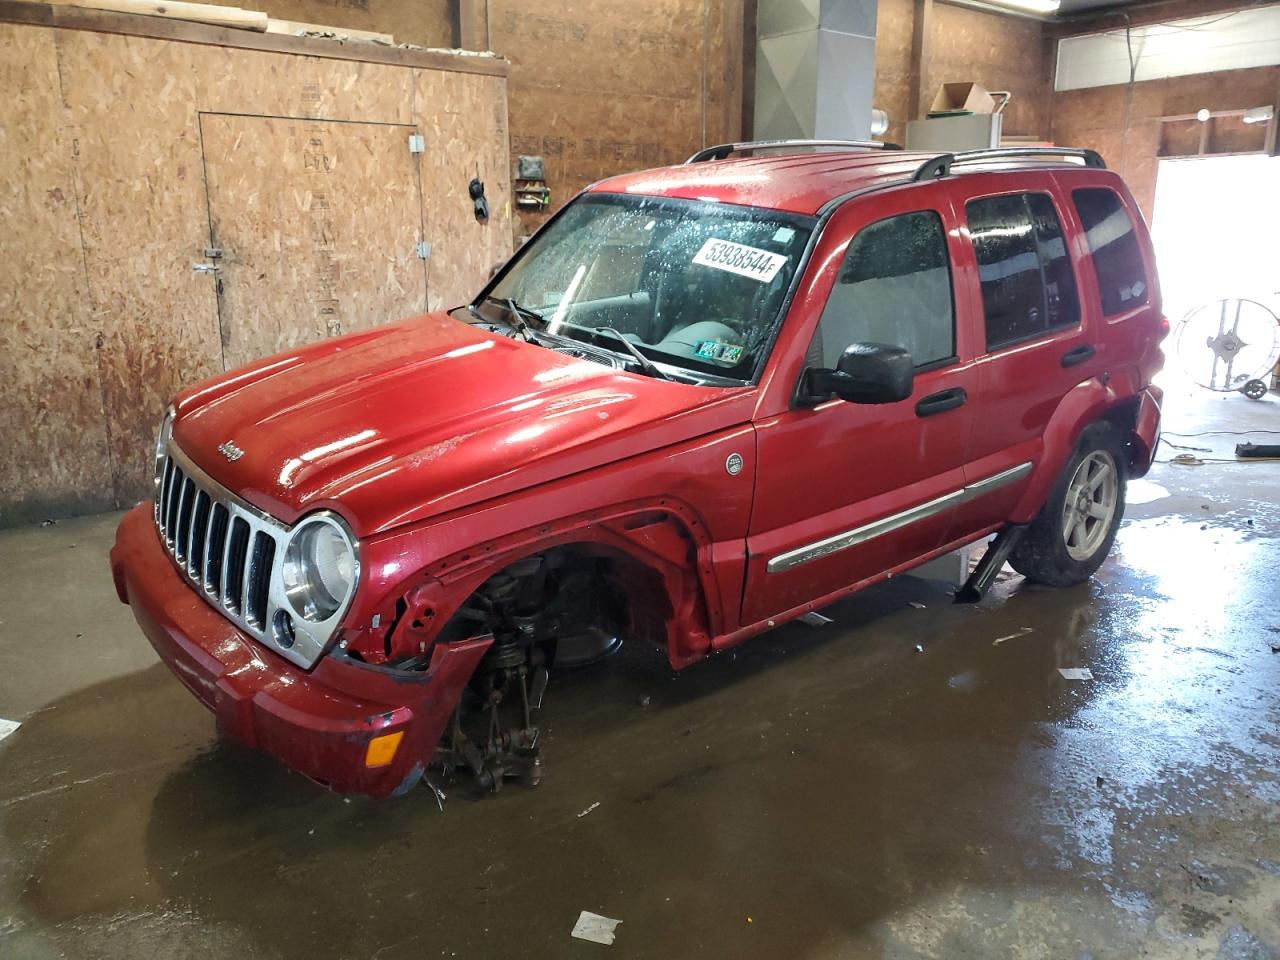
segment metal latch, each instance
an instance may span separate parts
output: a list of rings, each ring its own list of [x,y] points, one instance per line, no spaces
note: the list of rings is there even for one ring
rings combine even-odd
[[[422,154],[425,152],[426,142],[424,136],[419,134],[413,134],[408,137],[409,147],[410,154]]]
[[[419,241],[416,245],[416,254],[419,259],[426,260],[430,257],[432,249],[431,244],[425,241]]]
[[[212,273],[219,271],[219,265],[215,263],[196,263],[191,267],[195,272]]]

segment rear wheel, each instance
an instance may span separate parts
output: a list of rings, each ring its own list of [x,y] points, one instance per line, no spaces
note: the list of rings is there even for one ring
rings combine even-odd
[[[1012,568],[1032,580],[1054,586],[1071,586],[1085,581],[1098,569],[1111,549],[1123,512],[1126,479],[1123,446],[1119,431],[1109,422],[1091,424],[1083,433],[1076,449],[1037,518],[1031,524],[1010,557]]]

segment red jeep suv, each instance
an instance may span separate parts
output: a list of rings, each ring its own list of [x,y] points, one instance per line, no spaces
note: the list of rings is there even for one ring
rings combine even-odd
[[[722,145],[680,165],[598,182],[565,207],[465,306],[290,350],[183,391],[162,423],[155,453],[155,498],[124,517],[111,558],[117,591],[173,674],[216,715],[223,731],[334,789],[382,796],[406,791],[431,767],[486,785],[540,776],[537,716],[549,672],[605,657],[625,639],[660,645],[676,669],[968,543],[998,534],[958,599],[979,598],[1005,559],[1033,581],[1066,586],[1088,579],[1110,550],[1123,509],[1126,479],[1147,472],[1158,438],[1163,319],[1149,235],[1128,189],[1093,151],[1016,149],[940,155],[891,151],[874,144],[804,141]]]

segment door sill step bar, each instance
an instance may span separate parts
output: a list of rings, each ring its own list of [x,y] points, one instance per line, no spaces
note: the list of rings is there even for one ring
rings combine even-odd
[[[1012,551],[1017,545],[1027,528],[1028,524],[1008,524],[1000,530],[965,583],[954,595],[954,603],[977,603],[983,599]]]

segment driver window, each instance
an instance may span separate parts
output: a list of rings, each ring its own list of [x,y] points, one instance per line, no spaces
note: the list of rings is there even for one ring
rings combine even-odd
[[[932,211],[918,211],[885,219],[863,228],[852,241],[818,326],[822,366],[833,369],[849,344],[866,341],[906,347],[917,367],[954,357],[954,308],[949,259],[941,216]]]

